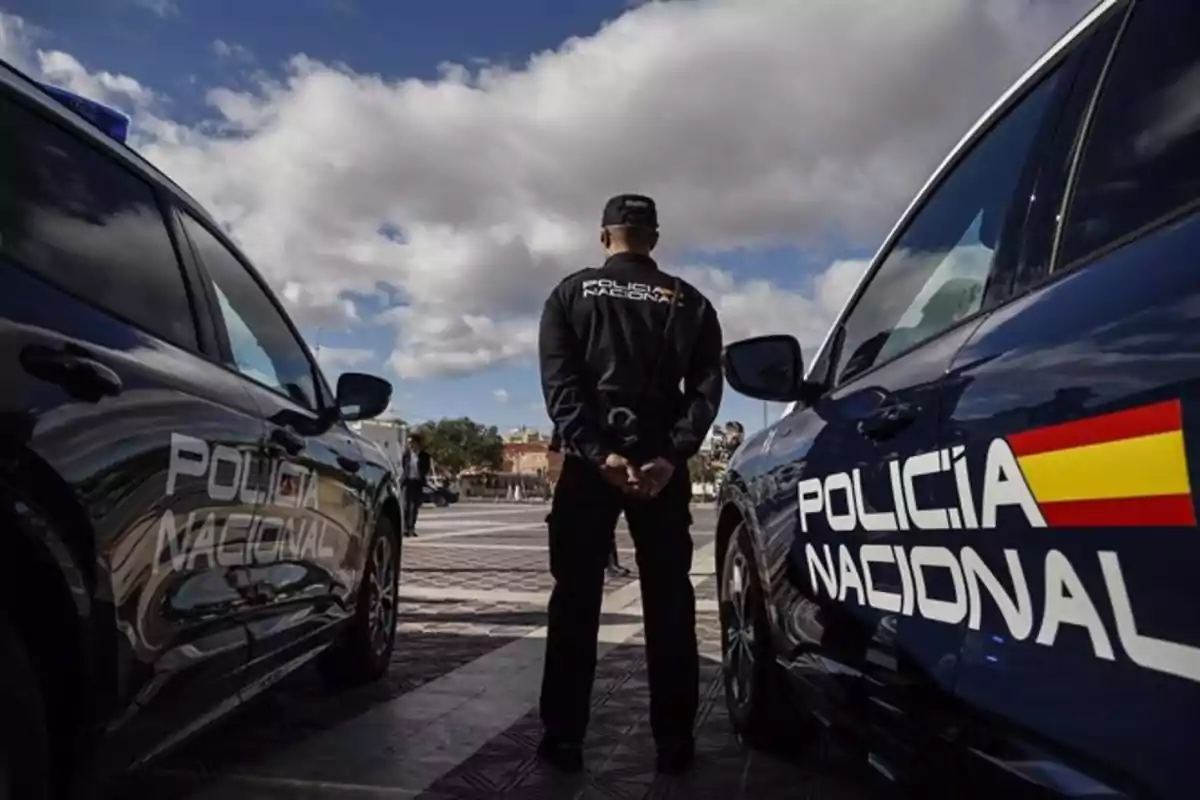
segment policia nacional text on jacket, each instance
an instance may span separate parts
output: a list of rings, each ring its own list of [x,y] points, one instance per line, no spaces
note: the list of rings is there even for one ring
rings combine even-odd
[[[566,456],[549,515],[550,561],[555,584],[549,601],[547,649],[540,710],[545,731],[540,754],[562,768],[581,768],[580,748],[588,722],[605,569],[619,515],[623,509],[634,541],[641,587],[651,698],[652,731],[659,749],[659,768],[683,767],[691,759],[693,726],[698,700],[698,657],[695,630],[695,601],[689,574],[692,560],[689,458],[696,453],[716,418],[724,384],[720,364],[722,333],[714,307],[696,288],[659,270],[650,254],[621,247],[608,232],[632,225],[657,232],[657,215],[652,199],[624,194],[608,201],[601,226],[609,257],[602,267],[574,273],[557,286],[545,303],[540,326],[539,347],[543,394]],[[655,497],[631,495],[607,481],[600,470],[612,454],[628,459],[631,470],[663,457],[676,469]]]

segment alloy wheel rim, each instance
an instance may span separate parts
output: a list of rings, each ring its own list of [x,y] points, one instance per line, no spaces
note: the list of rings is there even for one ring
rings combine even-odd
[[[369,620],[370,640],[374,654],[378,656],[385,652],[394,633],[396,622],[396,585],[394,560],[391,555],[392,545],[388,537],[380,536],[375,543],[369,578]]]
[[[733,558],[726,580],[726,597],[729,610],[725,634],[725,668],[734,700],[739,707],[745,707],[750,702],[753,686],[755,635],[754,624],[749,597],[750,586],[748,561],[742,553],[736,553]]]

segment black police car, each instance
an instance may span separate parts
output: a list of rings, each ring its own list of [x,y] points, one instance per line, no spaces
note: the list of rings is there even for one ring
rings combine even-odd
[[[797,340],[783,334],[742,341],[726,348],[726,373],[732,387],[754,398],[794,403],[781,419],[745,443],[733,461],[721,499],[718,544],[729,714],[746,739],[768,742],[777,734],[832,733],[886,777],[957,797],[1196,797],[1200,742],[1200,543],[1194,487],[1200,485],[1200,4],[1192,0],[1105,0],[1045,56],[974,128],[930,180],[888,238],[805,373]],[[804,717],[783,718],[783,687],[799,701]]]
[[[386,458],[361,447],[345,423],[384,411],[393,390],[386,380],[362,374],[343,374],[331,393],[296,329],[262,279],[204,210],[157,170],[26,77],[0,66],[0,537],[0,797],[43,798],[85,790],[117,771],[141,764],[316,658],[327,676],[338,681],[370,680],[384,673],[394,646],[400,514]]]

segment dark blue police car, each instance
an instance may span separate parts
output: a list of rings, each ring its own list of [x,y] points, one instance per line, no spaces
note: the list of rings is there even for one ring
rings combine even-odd
[[[1194,487],[1200,485],[1200,4],[1194,0],[1104,0],[1030,70],[962,140],[892,231],[805,373],[797,340],[783,334],[741,341],[726,348],[729,384],[750,397],[792,403],[781,419],[746,442],[734,459],[721,497],[718,544],[728,709],[736,729],[750,741],[830,732],[886,777],[936,793],[965,797],[1196,797],[1200,746],[1200,548]],[[803,716],[783,717],[783,692],[797,700]]]
[[[378,415],[390,401],[392,385],[368,374],[344,374],[332,392],[277,298],[210,216],[173,183],[120,142],[128,121],[96,104],[41,86],[0,63],[0,556],[0,799],[33,800],[89,793],[108,775],[148,761],[314,659],[334,682],[371,680],[385,673],[395,642],[400,513],[386,456],[361,445],[346,422]]]

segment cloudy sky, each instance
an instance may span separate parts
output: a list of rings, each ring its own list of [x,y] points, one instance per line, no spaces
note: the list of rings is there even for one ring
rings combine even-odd
[[[346,369],[378,372],[395,382],[397,410],[411,420],[463,414],[506,427],[546,424],[534,362],[536,316],[558,278],[598,260],[599,211],[606,196],[632,190],[658,199],[664,240],[660,261],[706,290],[721,312],[727,341],[766,332],[793,332],[810,355],[890,225],[944,154],[994,98],[1090,6],[1089,0],[460,0],[419,3],[366,0],[0,0],[0,56],[37,76],[122,108],[134,117],[133,145],[211,209],[281,293],[332,378]],[[729,393],[720,417],[761,424],[761,406]]]

